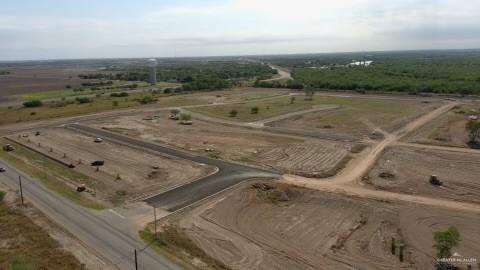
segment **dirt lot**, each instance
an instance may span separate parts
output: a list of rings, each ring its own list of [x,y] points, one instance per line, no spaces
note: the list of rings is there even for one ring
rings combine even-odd
[[[367,137],[374,138],[378,137],[381,132],[377,128],[390,132],[396,130],[410,121],[431,110],[438,106],[438,103],[422,103],[422,101],[412,100],[390,100],[358,98],[330,97],[323,97],[317,96],[314,101],[316,104],[337,105],[341,108],[334,110],[309,113],[274,122],[267,124],[270,126],[292,129],[313,131],[333,135],[343,134],[361,140]]]
[[[175,121],[169,120],[167,112],[161,112],[157,114],[124,116],[112,119],[103,119],[91,123],[93,127],[103,128],[141,138],[171,145],[216,157],[271,167],[287,172],[293,172],[304,175],[311,175],[322,176],[334,174],[338,168],[348,157],[348,152],[342,144],[323,140],[308,139],[292,136],[282,136],[247,128],[231,127],[195,120],[193,125],[189,126],[180,125]],[[143,120],[151,118],[155,116],[153,120]]]
[[[426,125],[415,133],[407,137],[405,140],[416,143],[458,147],[468,147],[469,134],[466,128],[469,115],[478,115],[480,118],[480,105],[465,105],[465,104],[455,108],[451,111],[439,118]]]
[[[405,147],[395,147],[388,149],[371,172],[368,181],[376,188],[403,193],[425,195],[425,196],[446,198],[452,200],[480,203],[480,184],[479,180],[480,170],[480,154],[453,152],[430,149],[425,149]],[[434,186],[429,183],[429,179],[431,175],[437,175],[440,181],[444,182],[444,185],[440,187]]]
[[[35,136],[30,133],[28,138],[14,138],[50,156],[75,165],[78,171],[98,181],[98,186],[88,187],[96,190],[100,193],[106,193],[111,201],[118,197],[131,198],[144,194],[164,191],[178,185],[195,180],[213,171],[210,167],[170,157],[162,157],[121,145],[105,141],[101,143],[94,143],[94,138],[63,128],[54,128],[41,131],[41,136]],[[100,168],[100,172],[96,172],[94,167],[90,167],[90,163],[97,160],[104,160],[106,164]],[[80,160],[83,164],[78,164]]]
[[[253,184],[249,182],[209,200],[201,205],[169,217],[163,224],[177,227],[208,254],[233,269],[431,269],[434,255],[432,231],[443,230],[452,225],[457,226],[463,239],[456,251],[467,257],[478,255],[480,251],[480,227],[474,225],[480,223],[480,217],[456,212],[455,214],[441,210],[400,205],[396,206],[387,203],[364,199],[355,199],[337,195],[272,183]],[[391,237],[396,236],[397,243],[405,243],[405,262],[400,262],[398,257],[390,253]]]
[[[64,89],[67,84],[74,88],[80,86],[82,82],[86,82],[89,80],[82,80],[77,77],[78,74],[83,73],[93,72],[97,69],[93,67],[81,67],[78,65],[64,65],[58,64],[54,65],[50,65],[46,63],[30,63],[32,64],[18,65],[2,66],[2,70],[6,70],[10,72],[10,74],[0,76],[0,101],[4,101],[8,99],[9,96],[25,93]]]

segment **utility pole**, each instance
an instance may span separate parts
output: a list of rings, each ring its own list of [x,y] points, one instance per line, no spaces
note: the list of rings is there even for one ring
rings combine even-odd
[[[137,251],[135,248],[134,252],[135,260],[135,270],[138,270],[137,255]]]
[[[19,182],[20,192],[22,205],[24,205],[24,200],[23,193],[22,184],[21,177],[19,174]]]
[[[157,221],[156,212],[156,208],[154,205],[154,226],[155,240],[157,236]]]

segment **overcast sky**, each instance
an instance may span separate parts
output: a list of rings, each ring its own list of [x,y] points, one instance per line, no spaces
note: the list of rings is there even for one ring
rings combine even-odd
[[[0,60],[54,59],[65,58],[155,57],[299,53],[311,53],[353,51],[480,48],[480,0],[328,0],[163,0],[0,0]]]

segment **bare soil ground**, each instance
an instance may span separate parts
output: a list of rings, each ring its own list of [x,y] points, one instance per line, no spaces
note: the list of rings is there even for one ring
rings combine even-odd
[[[437,198],[438,197],[459,201],[480,203],[480,180],[478,176],[480,175],[480,154],[437,150],[438,149],[426,149],[406,147],[396,147],[388,148],[382,157],[377,163],[370,173],[367,182],[371,183],[375,188],[395,192],[411,194],[415,194]],[[429,179],[431,175],[435,175],[444,183],[441,187],[430,185]]]
[[[320,104],[338,105],[340,109],[328,111],[322,111],[300,115],[267,124],[270,126],[290,129],[295,130],[303,130],[312,131],[324,134],[336,135],[343,134],[355,138],[359,141],[366,138],[376,139],[382,137],[382,131],[393,132],[407,123],[433,109],[438,107],[438,103],[431,102],[425,103],[418,100],[405,100],[345,97],[323,97],[317,96],[313,102]]]
[[[41,131],[41,136],[35,136],[30,133],[28,138],[14,138],[45,154],[76,166],[76,170],[98,181],[98,186],[88,187],[102,193],[106,193],[110,200],[119,197],[126,199],[131,199],[141,195],[165,191],[175,186],[195,180],[214,171],[213,168],[167,156],[162,157],[111,142],[94,143],[95,138],[62,128],[53,128]],[[97,160],[105,161],[105,165],[101,167],[99,172],[95,172],[95,167],[90,166],[90,163]],[[80,160],[82,164],[78,164]]]
[[[164,220],[164,225],[175,226],[191,239],[209,255],[233,269],[431,269],[434,255],[432,231],[442,230],[452,225],[456,225],[462,235],[462,242],[456,251],[465,256],[476,256],[480,250],[480,227],[473,225],[480,222],[480,216],[457,212],[453,213],[433,208],[422,208],[404,205],[397,205],[366,199],[355,199],[343,196],[284,185],[273,182],[248,182],[209,200],[203,204],[173,215]],[[405,243],[405,262],[399,262],[397,246],[397,256],[390,254],[391,236],[396,238],[397,243]]]
[[[156,142],[163,143],[216,157],[270,167],[287,172],[293,172],[304,175],[329,175],[334,174],[343,161],[348,158],[348,152],[342,144],[323,140],[311,139],[292,136],[277,135],[253,129],[226,126],[197,120],[190,126],[181,125],[177,122],[167,119],[169,113],[161,112],[156,114],[154,120],[144,120],[147,115],[132,115],[98,120],[91,123],[93,127],[102,128]]]
[[[10,72],[10,74],[0,76],[0,101],[8,100],[9,96],[26,93],[65,89],[66,85],[70,85],[72,88],[79,87],[82,82],[88,82],[88,80],[82,80],[78,78],[78,74],[84,73],[95,72],[95,68],[91,67],[81,67],[77,65],[50,65],[46,63],[41,63],[37,64],[33,63],[26,65],[21,65],[3,66],[1,70],[6,70]]]
[[[419,130],[406,138],[405,139],[406,141],[424,144],[428,144],[444,146],[461,147],[467,148],[468,146],[469,135],[466,127],[469,115],[477,115],[480,117],[480,105],[463,104],[458,106],[449,112],[429,123]]]

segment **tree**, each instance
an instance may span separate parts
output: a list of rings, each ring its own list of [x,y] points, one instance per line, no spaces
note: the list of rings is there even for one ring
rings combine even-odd
[[[295,101],[296,97],[295,96],[291,96],[290,100],[290,104],[293,104]]]
[[[452,248],[458,245],[458,243],[460,240],[460,234],[455,226],[450,226],[447,230],[443,231],[436,231],[433,233],[433,237],[435,242],[434,247],[436,248],[437,252],[437,258],[448,258],[452,256],[451,251]]]
[[[475,144],[479,143],[478,142],[477,140],[478,140],[480,136],[480,122],[474,120],[470,120],[467,124],[467,129],[469,132],[470,143]]]
[[[238,113],[238,111],[234,109],[232,109],[229,113],[230,117],[236,117]]]
[[[257,107],[252,107],[251,110],[251,114],[258,114],[259,110],[259,108]]]

